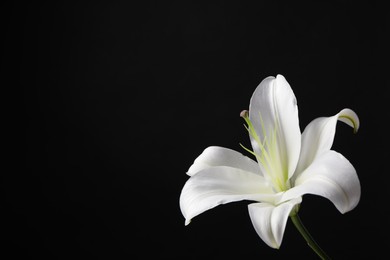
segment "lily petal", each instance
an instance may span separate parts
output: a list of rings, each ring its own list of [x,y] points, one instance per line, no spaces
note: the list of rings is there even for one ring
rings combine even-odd
[[[215,146],[212,146],[205,149],[200,156],[197,157],[194,162],[190,167],[187,173],[190,177],[191,176],[204,169],[217,166],[228,166],[240,169],[257,174],[261,174],[259,166],[256,162],[240,153],[236,151],[227,148]]]
[[[287,191],[282,195],[281,202],[307,194],[320,195],[330,200],[341,213],[347,212],[353,209],[359,202],[361,193],[361,188],[359,180],[355,170],[351,163],[342,155],[332,150],[330,150],[318,156],[313,162],[295,181],[295,186]]]
[[[255,91],[250,101],[249,118],[253,125],[261,141],[271,142],[273,133],[276,133],[278,158],[276,160],[278,164],[282,164],[283,171],[289,176],[285,176],[290,178],[294,172],[298,161],[300,151],[301,139],[301,134],[299,126],[298,111],[296,98],[290,86],[286,80],[281,74],[276,77],[268,77],[262,81]],[[262,150],[256,140],[252,137],[252,147],[257,154],[261,154]]]
[[[283,203],[276,206],[268,203],[255,203],[248,205],[249,212],[252,223],[257,233],[266,244],[273,248],[279,248],[281,244],[286,226],[287,220],[291,212],[295,205],[300,204],[303,198],[299,197]]]
[[[180,196],[180,206],[182,213],[186,220],[185,225],[189,224],[192,218],[218,205],[241,200],[249,200],[273,202],[275,198],[272,188],[268,182],[260,175],[235,168],[223,166],[215,167],[207,168],[190,177],[190,179],[185,183]]]
[[[355,112],[350,109],[344,109],[332,117],[325,117],[317,118],[307,125],[302,135],[302,142],[300,159],[297,167],[296,172],[300,173],[301,172],[312,163],[315,158],[323,152],[330,150],[333,143],[336,130],[336,125],[338,120],[343,122],[354,128],[354,132],[357,132],[359,125],[359,119]]]

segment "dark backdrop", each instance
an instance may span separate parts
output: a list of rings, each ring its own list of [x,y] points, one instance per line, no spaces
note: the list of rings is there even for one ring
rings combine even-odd
[[[253,229],[247,211],[247,202],[238,202],[218,207],[197,217],[186,228],[178,204],[181,189],[188,177],[184,173],[206,146],[218,145],[245,152],[238,143],[250,144],[239,111],[247,109],[251,94],[262,79],[271,75],[283,74],[292,86],[298,100],[301,130],[315,117],[333,115],[346,106],[356,111],[361,121],[361,128],[355,136],[346,125],[338,124],[334,148],[346,156],[356,168],[362,185],[362,198],[356,209],[342,216],[327,199],[306,195],[299,214],[322,248],[337,259],[351,259],[366,254],[378,256],[389,238],[381,236],[388,227],[386,213],[388,202],[384,199],[388,185],[387,112],[388,64],[383,64],[388,33],[384,8],[371,1],[364,4],[342,1],[336,4],[323,2],[302,4],[267,1],[213,1],[204,5],[193,1],[145,1],[140,5],[127,0],[121,2],[87,1],[72,3],[67,1],[27,2],[2,6],[2,88],[16,91],[15,102],[2,112],[12,120],[2,126],[13,133],[2,138],[13,142],[4,160],[13,167],[2,170],[1,194],[1,254],[11,253],[14,258],[37,256],[42,259],[102,258],[107,259],[135,258],[146,259],[154,256],[158,258],[220,259],[225,258],[275,259],[293,256],[303,259],[316,259],[290,221],[280,250],[273,250],[264,244]]]

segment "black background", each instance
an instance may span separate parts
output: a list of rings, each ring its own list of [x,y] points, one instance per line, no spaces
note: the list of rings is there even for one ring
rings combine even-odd
[[[386,193],[388,189],[388,129],[386,125],[388,87],[385,38],[389,35],[384,8],[374,2],[305,3],[262,1],[212,1],[200,4],[195,1],[144,1],[141,5],[130,1],[117,2],[87,1],[72,3],[66,1],[19,3],[2,6],[2,88],[17,92],[11,105],[2,111],[10,122],[2,126],[11,134],[2,137],[12,143],[4,158],[6,167],[2,170],[1,194],[1,255],[10,253],[13,258],[37,256],[42,259],[99,258],[105,259],[156,258],[217,259],[223,258],[274,259],[294,256],[303,259],[317,259],[289,221],[281,248],[274,250],[265,245],[252,227],[247,210],[247,201],[220,206],[197,217],[186,228],[179,207],[180,191],[188,177],[185,172],[202,150],[211,144],[228,147],[245,153],[238,143],[250,144],[239,113],[248,107],[251,94],[262,79],[268,76],[284,75],[292,87],[298,100],[301,130],[315,117],[332,115],[346,107],[352,108],[360,117],[361,127],[356,136],[345,124],[339,124],[333,148],[346,156],[356,168],[362,185],[362,198],[356,209],[342,216],[326,198],[305,195],[299,215],[324,250],[337,259],[352,259],[366,254],[379,257],[389,237],[383,235],[388,227]]]

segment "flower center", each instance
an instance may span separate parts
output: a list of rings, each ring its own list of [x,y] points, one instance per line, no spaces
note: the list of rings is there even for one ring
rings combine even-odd
[[[262,139],[259,136],[250,120],[248,111],[245,110],[240,113],[240,117],[243,117],[247,125],[245,126],[251,138],[252,145],[253,151],[247,148],[240,144],[245,150],[249,152],[255,156],[264,175],[273,185],[273,187],[276,192],[286,191],[291,187],[288,178],[288,172],[287,165],[284,161],[281,155],[280,147],[278,141],[277,123],[272,126],[268,132],[261,115],[260,116]]]

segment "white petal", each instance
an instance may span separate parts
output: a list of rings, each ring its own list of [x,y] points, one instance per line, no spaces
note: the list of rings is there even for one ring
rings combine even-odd
[[[324,117],[318,118],[309,123],[305,129],[302,135],[302,142],[300,159],[296,171],[299,173],[303,171],[306,167],[310,165],[315,158],[323,152],[330,150],[331,146],[332,146],[336,130],[336,125],[338,120],[339,120],[353,127],[355,132],[359,129],[359,120],[356,114],[352,110],[348,109],[343,109],[337,114],[331,117]]]
[[[250,217],[253,225],[255,229],[258,234],[266,244],[273,248],[279,248],[281,244],[283,237],[287,221],[291,211],[295,205],[299,204],[303,200],[299,197],[286,202],[285,202],[276,206],[268,203],[253,203],[248,206]]]
[[[200,156],[197,157],[194,162],[189,169],[187,173],[190,176],[206,168],[218,166],[228,166],[244,170],[250,172],[260,174],[259,166],[256,162],[240,153],[230,149],[216,146],[212,146],[205,149]]]
[[[192,218],[218,205],[241,200],[270,201],[274,200],[275,196],[271,187],[268,183],[262,176],[231,167],[221,166],[217,167],[207,168],[190,177],[190,178],[183,187],[180,197],[180,206],[182,213],[186,220],[186,226]]]
[[[276,133],[277,137],[279,157],[276,161],[281,164],[288,177],[291,177],[295,170],[299,157],[301,141],[301,134],[299,126],[298,111],[297,102],[294,94],[289,84],[281,74],[276,77],[268,77],[262,81],[255,91],[250,102],[249,117],[259,137],[263,141],[266,135],[269,143],[272,138],[272,133]],[[256,142],[252,139],[252,145],[255,152],[261,155],[261,150]]]
[[[347,212],[353,209],[358,203],[360,199],[361,189],[359,180],[355,170],[351,163],[343,156],[335,151],[330,150],[319,155],[312,164],[295,180],[295,186],[284,193],[281,201],[288,200],[306,194],[313,194],[322,196],[330,200],[341,213]]]

